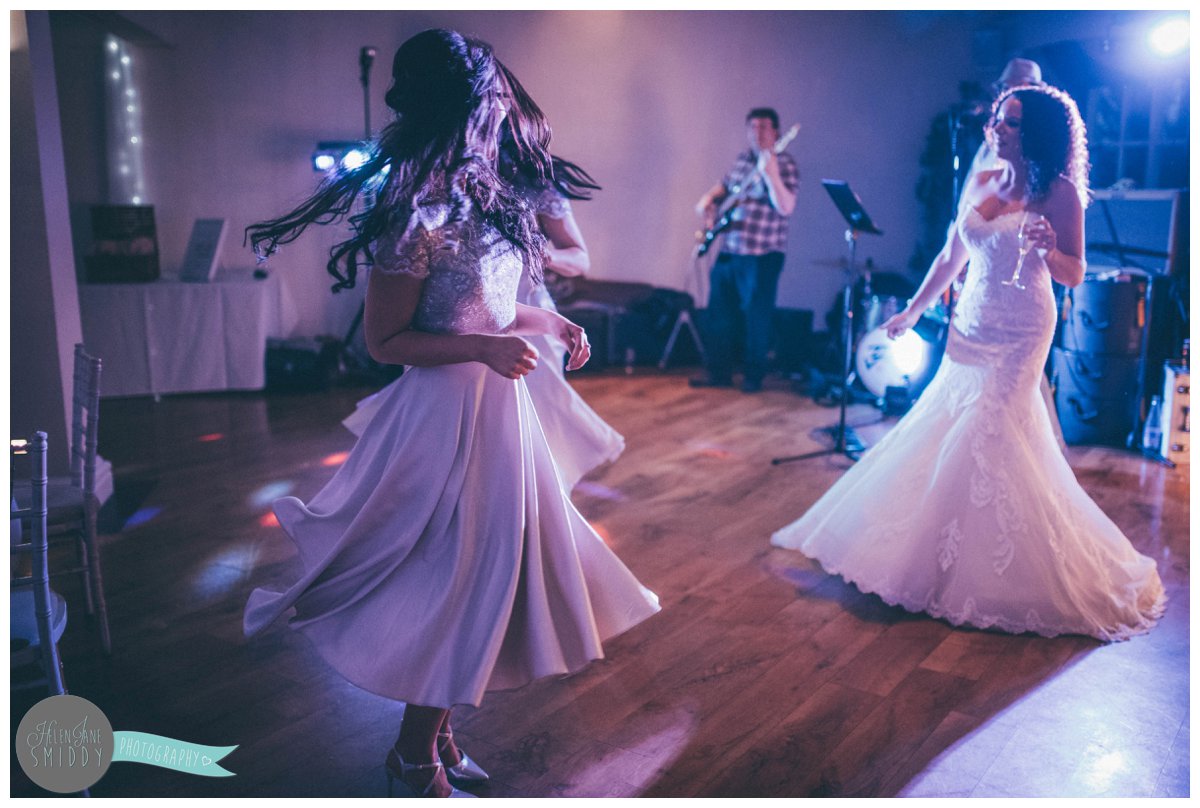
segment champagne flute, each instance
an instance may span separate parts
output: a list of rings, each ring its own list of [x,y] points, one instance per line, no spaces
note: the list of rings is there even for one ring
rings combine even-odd
[[[1017,236],[1018,244],[1019,258],[1011,278],[1001,282],[1002,285],[1011,286],[1023,290],[1027,287],[1020,282],[1020,272],[1026,257],[1033,247],[1028,231],[1029,225],[1034,224],[1042,217],[1038,214],[1034,214],[1034,218],[1031,222],[1029,211],[1024,211]]]

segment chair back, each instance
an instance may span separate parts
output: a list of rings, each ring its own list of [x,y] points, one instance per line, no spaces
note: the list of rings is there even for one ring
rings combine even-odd
[[[30,441],[14,441],[11,447],[14,455],[28,454],[30,462],[31,507],[24,509],[14,509],[10,518],[29,522],[29,543],[14,546],[13,550],[29,550],[32,554],[32,574],[28,576],[11,577],[10,589],[31,588],[33,593],[34,613],[40,646],[39,655],[46,682],[52,694],[63,694],[65,690],[52,623],[48,560],[47,495],[47,435],[39,430]]]
[[[72,407],[71,474],[72,485],[82,489],[89,497],[94,496],[98,435],[101,359],[89,355],[83,344],[75,344],[74,361]]]

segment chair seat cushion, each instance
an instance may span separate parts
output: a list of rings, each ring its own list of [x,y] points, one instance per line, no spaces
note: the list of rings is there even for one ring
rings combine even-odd
[[[47,496],[48,522],[53,524],[82,518],[84,503],[84,493],[82,489],[72,485],[70,477],[51,477],[48,481]],[[18,507],[24,508],[30,507],[32,503],[31,488],[29,481],[14,481],[12,485],[12,495],[15,499]]]
[[[24,588],[10,592],[10,641],[25,640],[30,647],[40,645],[35,614],[35,605],[33,589]],[[67,607],[64,599],[55,590],[50,590],[51,609],[50,624],[54,641],[58,642],[66,628],[67,620]]]

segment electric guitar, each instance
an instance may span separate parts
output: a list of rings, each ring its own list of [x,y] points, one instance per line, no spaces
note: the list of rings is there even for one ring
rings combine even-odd
[[[734,220],[732,215],[745,200],[746,194],[753,183],[747,180],[742,187],[738,189],[723,200],[711,228],[703,231],[698,231],[696,235],[698,244],[696,253],[699,258],[707,253],[718,236],[730,227]],[[776,155],[781,154],[798,134],[801,127],[798,123],[792,126],[780,137],[772,148]]]

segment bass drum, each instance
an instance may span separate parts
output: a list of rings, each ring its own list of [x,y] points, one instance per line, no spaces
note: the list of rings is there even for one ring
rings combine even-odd
[[[904,308],[906,301],[895,296],[885,295],[871,295],[864,303],[864,313],[862,322],[859,326],[858,333],[866,333],[872,331],[881,326],[886,321]]]
[[[944,352],[947,333],[947,324],[944,318],[933,314],[926,314],[914,327],[893,341],[882,327],[875,328],[864,336],[856,349],[856,371],[863,385],[878,398],[885,398],[887,387],[899,387],[908,390],[909,399],[914,401],[933,379]]]

